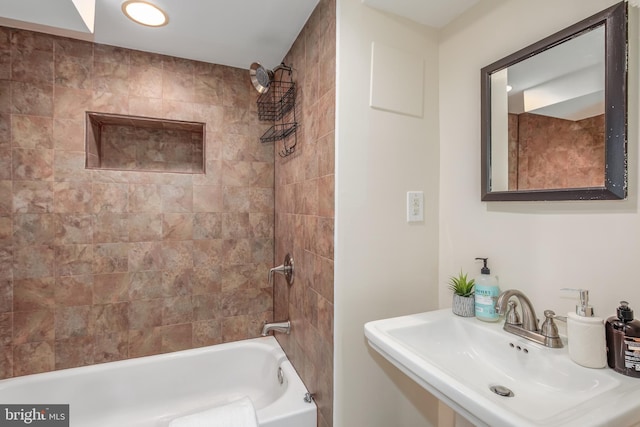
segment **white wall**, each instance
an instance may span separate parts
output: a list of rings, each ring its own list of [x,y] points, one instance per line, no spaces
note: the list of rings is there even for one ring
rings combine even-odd
[[[558,290],[563,287],[582,287],[590,290],[592,304],[601,316],[613,315],[620,299],[628,299],[640,318],[640,286],[637,279],[640,256],[640,214],[638,210],[638,25],[634,25],[628,36],[633,43],[629,75],[629,198],[625,201],[541,202],[480,202],[480,68],[614,4],[615,0],[564,0],[510,1],[486,0],[442,32],[439,46],[440,88],[440,193],[439,300],[442,307],[450,306],[451,293],[446,290],[447,278],[461,269],[477,274],[480,265],[474,263],[474,257],[488,257],[492,272],[499,276],[502,289],[517,288],[528,294],[539,314],[545,309],[552,309],[561,315],[573,309],[576,298]],[[632,24],[637,23],[638,9],[632,9]]]
[[[337,74],[335,282],[335,389],[334,426],[339,427],[412,427],[437,425],[437,401],[369,348],[364,338],[363,326],[368,321],[434,309],[438,306],[437,271],[438,239],[438,96],[437,40],[434,32],[409,21],[391,17],[363,5],[360,0],[337,0]],[[424,57],[424,115],[419,118],[373,109],[368,106],[372,42]],[[406,191],[423,190],[425,195],[425,219],[423,223],[407,224],[405,207]],[[388,84],[399,84],[397,79]]]

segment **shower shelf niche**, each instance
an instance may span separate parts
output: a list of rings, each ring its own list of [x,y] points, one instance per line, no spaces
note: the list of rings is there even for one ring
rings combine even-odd
[[[205,173],[205,123],[93,112],[86,112],[86,133],[85,137],[86,151],[85,168],[90,169],[99,169],[133,171],[186,173],[197,174]]]
[[[279,74],[279,79],[270,81],[268,92],[260,94],[257,101],[258,115],[259,120],[264,121],[269,121],[274,123],[260,138],[262,143],[273,142],[283,140],[283,149],[278,152],[281,157],[286,157],[294,152],[297,141],[297,137],[296,132],[299,126],[296,117],[296,84],[291,79],[292,68],[282,64],[280,68],[275,72]],[[293,143],[287,143],[287,139],[293,135]],[[282,80],[286,70],[289,80]]]

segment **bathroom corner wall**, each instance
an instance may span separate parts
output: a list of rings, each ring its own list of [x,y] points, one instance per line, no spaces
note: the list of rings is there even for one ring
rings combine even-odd
[[[318,405],[318,427],[333,426],[333,375],[334,251],[334,165],[336,22],[335,13],[335,0],[321,0],[283,61],[294,68],[293,77],[298,86],[297,99],[297,117],[300,123],[295,153],[282,159],[277,153],[282,149],[281,141],[275,141],[275,189],[276,237],[275,264],[281,264],[287,252],[292,254],[295,264],[295,283],[289,288],[282,276],[276,275],[274,289],[274,320],[290,319],[292,323],[291,335],[275,334]]]
[[[143,356],[258,336],[263,321],[272,319],[272,290],[265,277],[273,263],[274,147],[258,142],[266,127],[258,121],[248,71],[0,27],[0,378]],[[206,122],[206,174],[85,170],[84,122],[86,110],[91,111]]]

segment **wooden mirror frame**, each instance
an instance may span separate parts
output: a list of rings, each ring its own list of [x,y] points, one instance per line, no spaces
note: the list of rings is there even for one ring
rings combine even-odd
[[[539,41],[481,69],[481,201],[545,201],[568,200],[606,200],[626,198],[627,192],[627,10],[627,2],[621,2],[546,38]],[[501,191],[491,191],[491,74],[501,70],[549,49],[602,25],[605,27],[605,174],[603,187],[592,187],[556,189]]]

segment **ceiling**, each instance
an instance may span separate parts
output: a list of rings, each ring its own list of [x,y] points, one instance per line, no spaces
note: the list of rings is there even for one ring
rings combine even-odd
[[[111,45],[247,69],[252,62],[259,62],[271,69],[281,62],[293,43],[317,4],[319,0],[148,0],[164,9],[169,15],[169,25],[159,28],[151,28],[138,25],[127,19],[121,12],[121,5],[124,0],[0,0],[0,25],[33,30]],[[479,0],[362,0],[366,5],[407,18],[428,26],[441,28]],[[91,34],[90,27],[95,27],[95,32]]]
[[[509,112],[517,114],[528,112],[575,121],[604,113],[605,67],[605,28],[600,26],[508,67],[508,84],[513,88],[509,93]]]
[[[480,0],[362,0],[363,3],[369,6],[386,12],[390,12],[409,19],[424,25],[436,28],[442,28],[458,16],[478,2]]]

